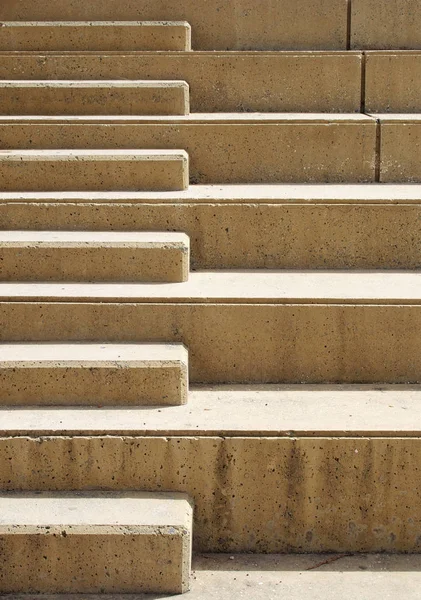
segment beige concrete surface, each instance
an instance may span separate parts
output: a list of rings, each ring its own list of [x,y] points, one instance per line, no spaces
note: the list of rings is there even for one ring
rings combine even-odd
[[[408,51],[394,52],[366,52],[365,110],[374,113],[421,113],[421,102],[420,98],[421,90],[421,52],[412,52]]]
[[[351,48],[356,49],[383,49],[387,50],[402,49],[421,49],[421,14],[418,0],[395,0],[391,1],[377,0],[351,0],[351,32],[350,36]]]
[[[178,593],[189,590],[192,525],[192,505],[185,495],[174,494],[120,493],[56,494],[39,492],[35,494],[0,494],[0,540],[2,551],[0,566],[0,589],[2,593],[30,592],[63,593],[126,593],[157,592]]]
[[[380,181],[384,183],[406,182],[421,183],[421,163],[419,159],[419,151],[421,140],[421,114],[410,115],[400,114],[375,114],[376,118],[379,120],[381,129],[380,148]]]
[[[419,383],[421,368],[421,289],[419,273],[360,272],[303,272],[292,275],[281,271],[276,274],[239,272],[216,275],[192,273],[188,282],[170,286],[83,284],[73,286],[69,284],[1,284],[0,335],[3,342],[32,340],[81,341],[85,340],[137,342],[141,341],[182,342],[189,348],[191,383]],[[206,285],[197,285],[201,278],[207,278]],[[196,285],[198,294],[193,294]]]
[[[5,115],[184,115],[189,114],[189,87],[185,81],[117,81],[113,80],[91,81],[65,81],[61,80],[47,81],[34,80],[30,81],[16,80],[0,81],[0,114]]]
[[[27,148],[31,145],[40,148],[128,148],[167,149],[182,148],[190,155],[190,183],[348,183],[373,182],[375,177],[376,124],[374,119],[360,114],[292,114],[285,113],[263,114],[209,114],[174,117],[72,117],[4,117],[0,118],[0,147]]]
[[[418,600],[420,581],[420,555],[388,555],[384,554],[344,556],[342,554],[276,555],[205,554],[193,556],[193,575],[190,592],[188,598],[192,600],[237,600],[248,598],[255,600],[277,600],[284,595],[290,600],[301,600],[305,597],[309,597],[313,600],[336,600],[343,595],[345,589],[348,600],[376,600],[380,597],[389,600],[404,597],[410,600]],[[162,595],[119,596],[114,594],[88,597],[79,595],[76,600],[169,600],[174,596]],[[54,596],[16,595],[16,600],[75,600],[75,598],[68,595]]]
[[[0,187],[2,191],[101,190],[146,190],[181,190],[187,188],[189,175],[188,164],[188,156],[184,150],[98,150],[92,151],[84,149],[63,150],[58,149],[53,151],[35,150],[0,150]]]
[[[416,437],[421,435],[421,386],[387,385],[295,385],[243,385],[195,386],[190,388],[187,405],[170,407],[163,411],[153,407],[94,408],[20,407],[3,407],[0,411],[0,436],[32,436],[36,435],[85,436],[189,436],[194,435],[204,437],[290,437],[316,438],[323,436],[354,438]]]
[[[421,444],[419,436],[376,438],[295,437],[292,431],[288,436],[274,438],[177,436],[38,436],[5,437],[0,439],[0,481],[2,490],[118,490],[179,491],[187,493],[195,501],[194,544],[196,551],[255,552],[420,552],[420,505],[421,485],[419,475]]]
[[[361,70],[362,54],[353,52],[218,52],[121,53],[87,53],[82,54],[63,53],[32,54],[0,53],[0,77],[4,79],[73,79],[76,73],[82,80],[137,79],[179,79],[187,81],[190,86],[191,112],[235,112],[256,111],[267,112],[290,111],[331,112],[359,112],[361,108]]]
[[[213,50],[282,49],[347,49],[347,0],[230,0],[220,3],[207,0],[184,0],[170,3],[166,0],[122,0],[117,4],[112,0],[92,0],[88,3],[83,0],[58,0],[53,3],[44,0],[33,3],[28,0],[16,0],[12,3],[7,2],[0,5],[0,20],[57,20],[61,21],[88,20],[147,20],[151,21],[184,20],[189,22],[192,27],[193,48]]]
[[[146,231],[184,230],[191,238],[191,263],[193,269],[318,269],[322,268],[411,269],[421,267],[421,187],[416,185],[287,185],[191,186],[185,192],[147,193],[0,193],[0,228],[7,229],[79,230],[102,231],[108,230],[125,231],[141,230]]]
[[[9,344],[0,344],[0,405],[169,405],[182,404],[187,401],[188,381],[188,352],[181,344],[97,344],[75,343]]]
[[[0,31],[0,50],[15,51],[125,51],[186,51],[191,49],[191,29],[189,24],[185,22],[109,21],[86,21],[70,22],[53,20],[49,22],[43,21],[22,22],[22,21],[3,22]]]
[[[164,232],[151,233],[139,232],[115,232],[25,231],[0,231],[0,258],[1,264],[0,281],[132,281],[181,282],[188,280],[189,268],[189,237],[182,233]]]

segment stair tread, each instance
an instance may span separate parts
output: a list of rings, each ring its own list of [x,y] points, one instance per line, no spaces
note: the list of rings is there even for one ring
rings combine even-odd
[[[0,246],[11,244],[16,245],[39,244],[48,244],[48,246],[78,245],[97,244],[101,246],[114,245],[134,245],[148,246],[189,246],[189,239],[187,235],[183,233],[173,232],[145,232],[129,231],[125,232],[105,231],[38,231],[24,230],[14,231],[0,231]]]
[[[186,348],[180,343],[167,344],[161,343],[150,344],[146,343],[133,344],[127,343],[118,344],[106,343],[27,343],[0,344],[0,367],[8,363],[20,364],[31,363],[44,365],[62,363],[80,365],[87,363],[96,363],[100,364],[105,363],[135,365],[142,363],[148,364],[157,361],[161,363],[174,362],[182,362],[187,363],[188,357]]]
[[[176,528],[188,528],[192,510],[187,495],[172,493],[124,492],[98,492],[39,492],[35,493],[15,492],[0,492],[0,528],[11,525],[17,528],[21,526],[107,526],[112,531],[124,526],[137,527],[140,532],[146,528],[169,526]]]
[[[389,385],[301,385],[208,386],[191,388],[187,405],[159,409],[144,407],[91,409],[87,408],[0,408],[0,436],[36,435],[116,435],[140,436],[267,437],[320,437],[324,436],[345,437],[415,437],[421,435],[421,386]]]
[[[421,271],[279,271],[251,270],[249,271],[207,271],[191,273],[188,281],[177,284],[119,283],[0,283],[0,299],[13,301],[34,300],[54,302],[71,301],[80,302],[85,301],[154,303],[158,302],[181,303],[253,303],[286,304],[292,303],[317,304],[421,304]]]
[[[382,184],[370,183],[368,184],[227,184],[190,185],[188,189],[174,192],[161,192],[157,191],[143,192],[120,191],[42,192],[0,192],[0,202],[38,201],[71,202],[75,201],[86,202],[130,202],[171,203],[175,201],[183,202],[205,202],[232,203],[239,201],[244,201],[280,203],[291,201],[316,203],[323,203],[350,202],[354,203],[387,202],[421,202],[421,185],[409,183],[395,184]]]
[[[135,123],[156,124],[165,123],[171,124],[186,123],[212,123],[216,124],[237,123],[316,123],[346,123],[373,124],[375,121],[374,117],[360,113],[288,113],[284,112],[264,113],[229,113],[220,112],[216,113],[191,113],[186,115],[158,116],[141,115],[137,116],[115,115],[108,116],[104,115],[83,116],[73,115],[53,116],[31,115],[0,115],[0,123],[31,122],[38,122],[53,123],[57,122],[76,123]]]

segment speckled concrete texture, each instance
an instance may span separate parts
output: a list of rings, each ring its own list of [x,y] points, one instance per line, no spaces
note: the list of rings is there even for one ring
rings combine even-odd
[[[2,550],[0,565],[0,589],[2,593],[30,592],[69,593],[130,593],[153,592],[182,593],[189,589],[192,524],[192,506],[186,495],[170,494],[121,493],[55,494],[47,493],[25,494],[0,494],[0,542]]]
[[[0,7],[0,20],[6,20],[138,20],[160,21],[165,20],[186,20],[192,27],[193,50],[210,49],[235,50],[262,49],[347,49],[347,0],[226,0],[222,3],[205,0],[181,0],[175,3],[164,0],[120,0],[117,5],[114,0],[91,0],[88,4],[82,0],[58,0],[52,3],[47,0],[38,0],[35,4],[29,0],[16,0],[12,3],[3,3]]]
[[[146,231],[186,231],[191,239],[191,260],[193,269],[319,269],[358,268],[362,269],[417,268],[421,267],[421,187],[413,185],[371,185],[363,185],[193,186],[183,193],[55,193],[0,194],[0,228],[7,230],[23,229],[66,230],[71,227],[78,231],[131,231],[135,229]]]
[[[392,52],[367,52],[366,59],[365,107],[367,112],[380,113],[421,113],[421,52]]]
[[[418,473],[421,456],[420,437],[360,438],[299,438],[290,436],[270,438],[191,437],[61,436],[8,437],[0,439],[0,483],[3,490],[87,490],[91,489],[118,490],[179,491],[187,493],[195,501],[194,544],[197,551],[309,552],[316,551],[350,552],[385,551],[420,552],[420,508],[421,487]]]
[[[236,273],[235,278],[243,293],[230,286],[231,273],[225,276],[191,273],[188,284],[150,286],[148,294],[141,296],[142,283],[135,289],[131,286],[96,284],[65,285],[1,284],[0,335],[3,341],[84,340],[137,342],[141,341],[182,342],[188,347],[192,382],[219,383],[341,382],[346,383],[416,383],[420,381],[421,363],[421,310],[419,273],[342,272],[339,276],[332,272],[295,274],[300,284],[295,289],[289,284],[294,278],[281,271],[276,274]],[[203,296],[194,298],[190,291],[181,299],[182,289],[191,290],[197,285]],[[206,286],[198,283],[203,276],[208,282]]]
[[[95,79],[100,80],[113,78],[148,79],[178,79],[188,81],[190,89],[191,112],[233,112],[256,111],[265,112],[288,111],[337,112],[359,112],[361,107],[361,73],[362,53],[344,52],[218,52],[173,53],[145,53],[97,54],[93,53],[75,54],[1,54],[0,76],[5,79],[73,79],[75,72],[83,80]]]
[[[182,190],[187,188],[189,176],[188,156],[184,150],[99,150],[91,151],[83,149],[65,150],[58,149],[53,151],[33,150],[0,150],[0,187],[1,191],[104,190]]]
[[[418,0],[395,0],[391,1],[377,0],[351,0],[351,48],[358,49],[383,49],[387,50],[402,49],[421,49],[421,14]]]
[[[107,232],[25,231],[0,231],[0,258],[1,264],[0,281],[68,281],[181,282],[188,280],[189,268],[189,237],[182,233],[162,232],[153,233],[135,232]]]
[[[0,81],[0,114],[5,115],[184,115],[189,114],[189,85],[183,81],[65,81],[13,80],[11,81]]]
[[[353,183],[374,182],[376,161],[376,123],[374,119],[360,114],[335,115],[317,114],[220,114],[193,115],[180,117],[100,117],[95,118],[80,117],[63,119],[58,117],[22,118],[0,117],[0,147],[28,148],[30,145],[45,149],[62,148],[128,148],[167,149],[182,148],[190,155],[190,183]]]
[[[183,404],[187,401],[188,379],[188,352],[181,344],[53,344],[49,343],[27,344],[0,344],[0,405],[172,405]]]
[[[419,151],[421,140],[421,114],[415,114],[407,115],[403,114],[373,114],[380,122],[381,133],[380,142],[380,181],[384,183],[407,182],[417,183],[421,182],[421,164],[419,158]]]
[[[61,22],[56,20],[52,22],[2,22],[0,29],[0,51],[7,51],[113,51],[186,51],[191,49],[191,29],[189,24],[185,22],[151,22],[133,21],[119,22],[113,21],[107,22],[95,21]]]

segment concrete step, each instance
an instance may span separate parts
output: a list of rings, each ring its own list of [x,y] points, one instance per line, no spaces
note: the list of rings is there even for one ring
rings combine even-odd
[[[380,152],[379,175],[381,183],[409,182],[414,183],[421,182],[421,164],[419,158],[419,147],[421,140],[421,113],[408,115],[404,114],[373,114],[380,124]]]
[[[299,111],[306,112],[361,112],[362,53],[350,52],[186,52],[87,53],[0,53],[0,78],[33,80],[74,79],[75,73],[82,80],[139,79],[171,80],[177,79],[189,82],[191,108],[192,112],[277,112]]]
[[[103,493],[97,492],[59,494],[58,493],[0,493],[0,541],[2,549],[2,563],[0,569],[0,589],[3,593],[182,593],[189,589],[192,525],[192,506],[186,495],[136,492]]]
[[[421,583],[420,558],[418,554],[401,555],[391,554],[361,554],[353,555],[345,553],[327,554],[277,554],[273,555],[255,554],[207,554],[197,554],[193,558],[193,575],[188,600],[235,600],[252,596],[254,600],[265,600],[285,596],[290,600],[301,600],[306,597],[316,600],[336,600],[346,590],[348,598],[362,600],[378,600],[379,595],[390,600],[394,598],[406,598],[406,600],[419,600],[419,587]],[[15,595],[12,600],[72,600],[68,595]],[[91,595],[89,600],[128,600],[124,595],[101,595]],[[129,599],[130,600],[158,600],[148,595]],[[161,600],[171,600],[169,596],[160,596]]]
[[[169,489],[189,494],[195,501],[194,547],[199,552],[419,552],[419,499],[421,484],[418,474],[421,451],[421,386],[297,386],[223,386],[190,390],[188,406],[171,408],[160,413],[156,410],[125,410],[2,409],[0,415],[0,480],[2,489],[50,490],[97,489],[124,490],[145,487],[152,491]]]
[[[421,49],[421,17],[418,0],[395,0],[391,2],[385,2],[381,0],[351,0],[351,27],[350,38],[351,48],[362,49],[383,49],[387,50],[402,49]]]
[[[0,281],[130,281],[181,282],[188,280],[189,266],[189,237],[182,233],[108,232],[94,232],[0,231]]]
[[[0,283],[0,336],[3,341],[81,341],[85,340],[137,342],[182,342],[188,347],[192,382],[199,383],[378,383],[421,383],[421,273],[392,271],[233,271],[191,273],[188,282],[177,284],[70,284]]]
[[[0,147],[5,148],[104,148],[182,148],[189,153],[191,160],[191,183],[347,183],[374,182],[376,173],[376,119],[360,114],[307,114],[303,113],[245,114],[206,114],[167,117],[0,117]]]
[[[110,51],[187,51],[191,49],[191,28],[187,22],[149,21],[71,21],[21,21],[3,22],[0,31],[0,50],[19,51],[95,51],[99,52]]]
[[[0,114],[5,115],[184,115],[189,114],[189,89],[187,83],[180,81],[71,81],[12,81],[0,81]]]
[[[0,378],[1,384],[0,405],[126,405],[177,405],[187,402],[188,376],[188,352],[181,344],[139,344],[41,343],[0,344]]]
[[[421,51],[406,51],[392,52],[366,52],[365,110],[374,113],[421,113]]]
[[[188,185],[188,156],[184,150],[96,150],[77,149],[48,151],[40,150],[0,150],[0,190],[5,191],[49,191],[98,190],[184,190]]]
[[[183,0],[171,3],[166,0],[121,0],[118,4],[113,0],[92,0],[88,3],[78,0],[57,0],[53,3],[43,0],[32,3],[28,0],[21,0],[12,3],[8,2],[0,4],[0,21],[32,21],[118,20],[131,21],[139,19],[153,21],[181,20],[189,22],[192,27],[193,45],[194,49],[222,50],[275,49],[347,49],[347,21],[348,13],[347,0],[283,0],[281,6],[271,0],[227,0],[222,3],[212,2],[208,0]]]
[[[348,268],[371,269],[412,269],[421,267],[421,186],[376,184],[363,185],[195,185],[182,192],[136,192],[0,193],[0,229],[7,230],[35,229],[56,231],[73,229],[77,231],[184,231],[191,237],[191,265],[194,270],[219,269],[343,269]]]

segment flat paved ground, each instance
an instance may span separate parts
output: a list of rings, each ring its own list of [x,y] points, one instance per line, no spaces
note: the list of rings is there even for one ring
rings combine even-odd
[[[192,590],[182,598],[188,600],[235,600],[239,599],[260,600],[421,600],[421,555],[361,555],[347,556],[336,554],[332,555],[269,555],[201,555],[195,557]],[[111,596],[27,596],[7,595],[3,599],[24,600],[122,600],[154,600],[171,598],[165,595]]]

